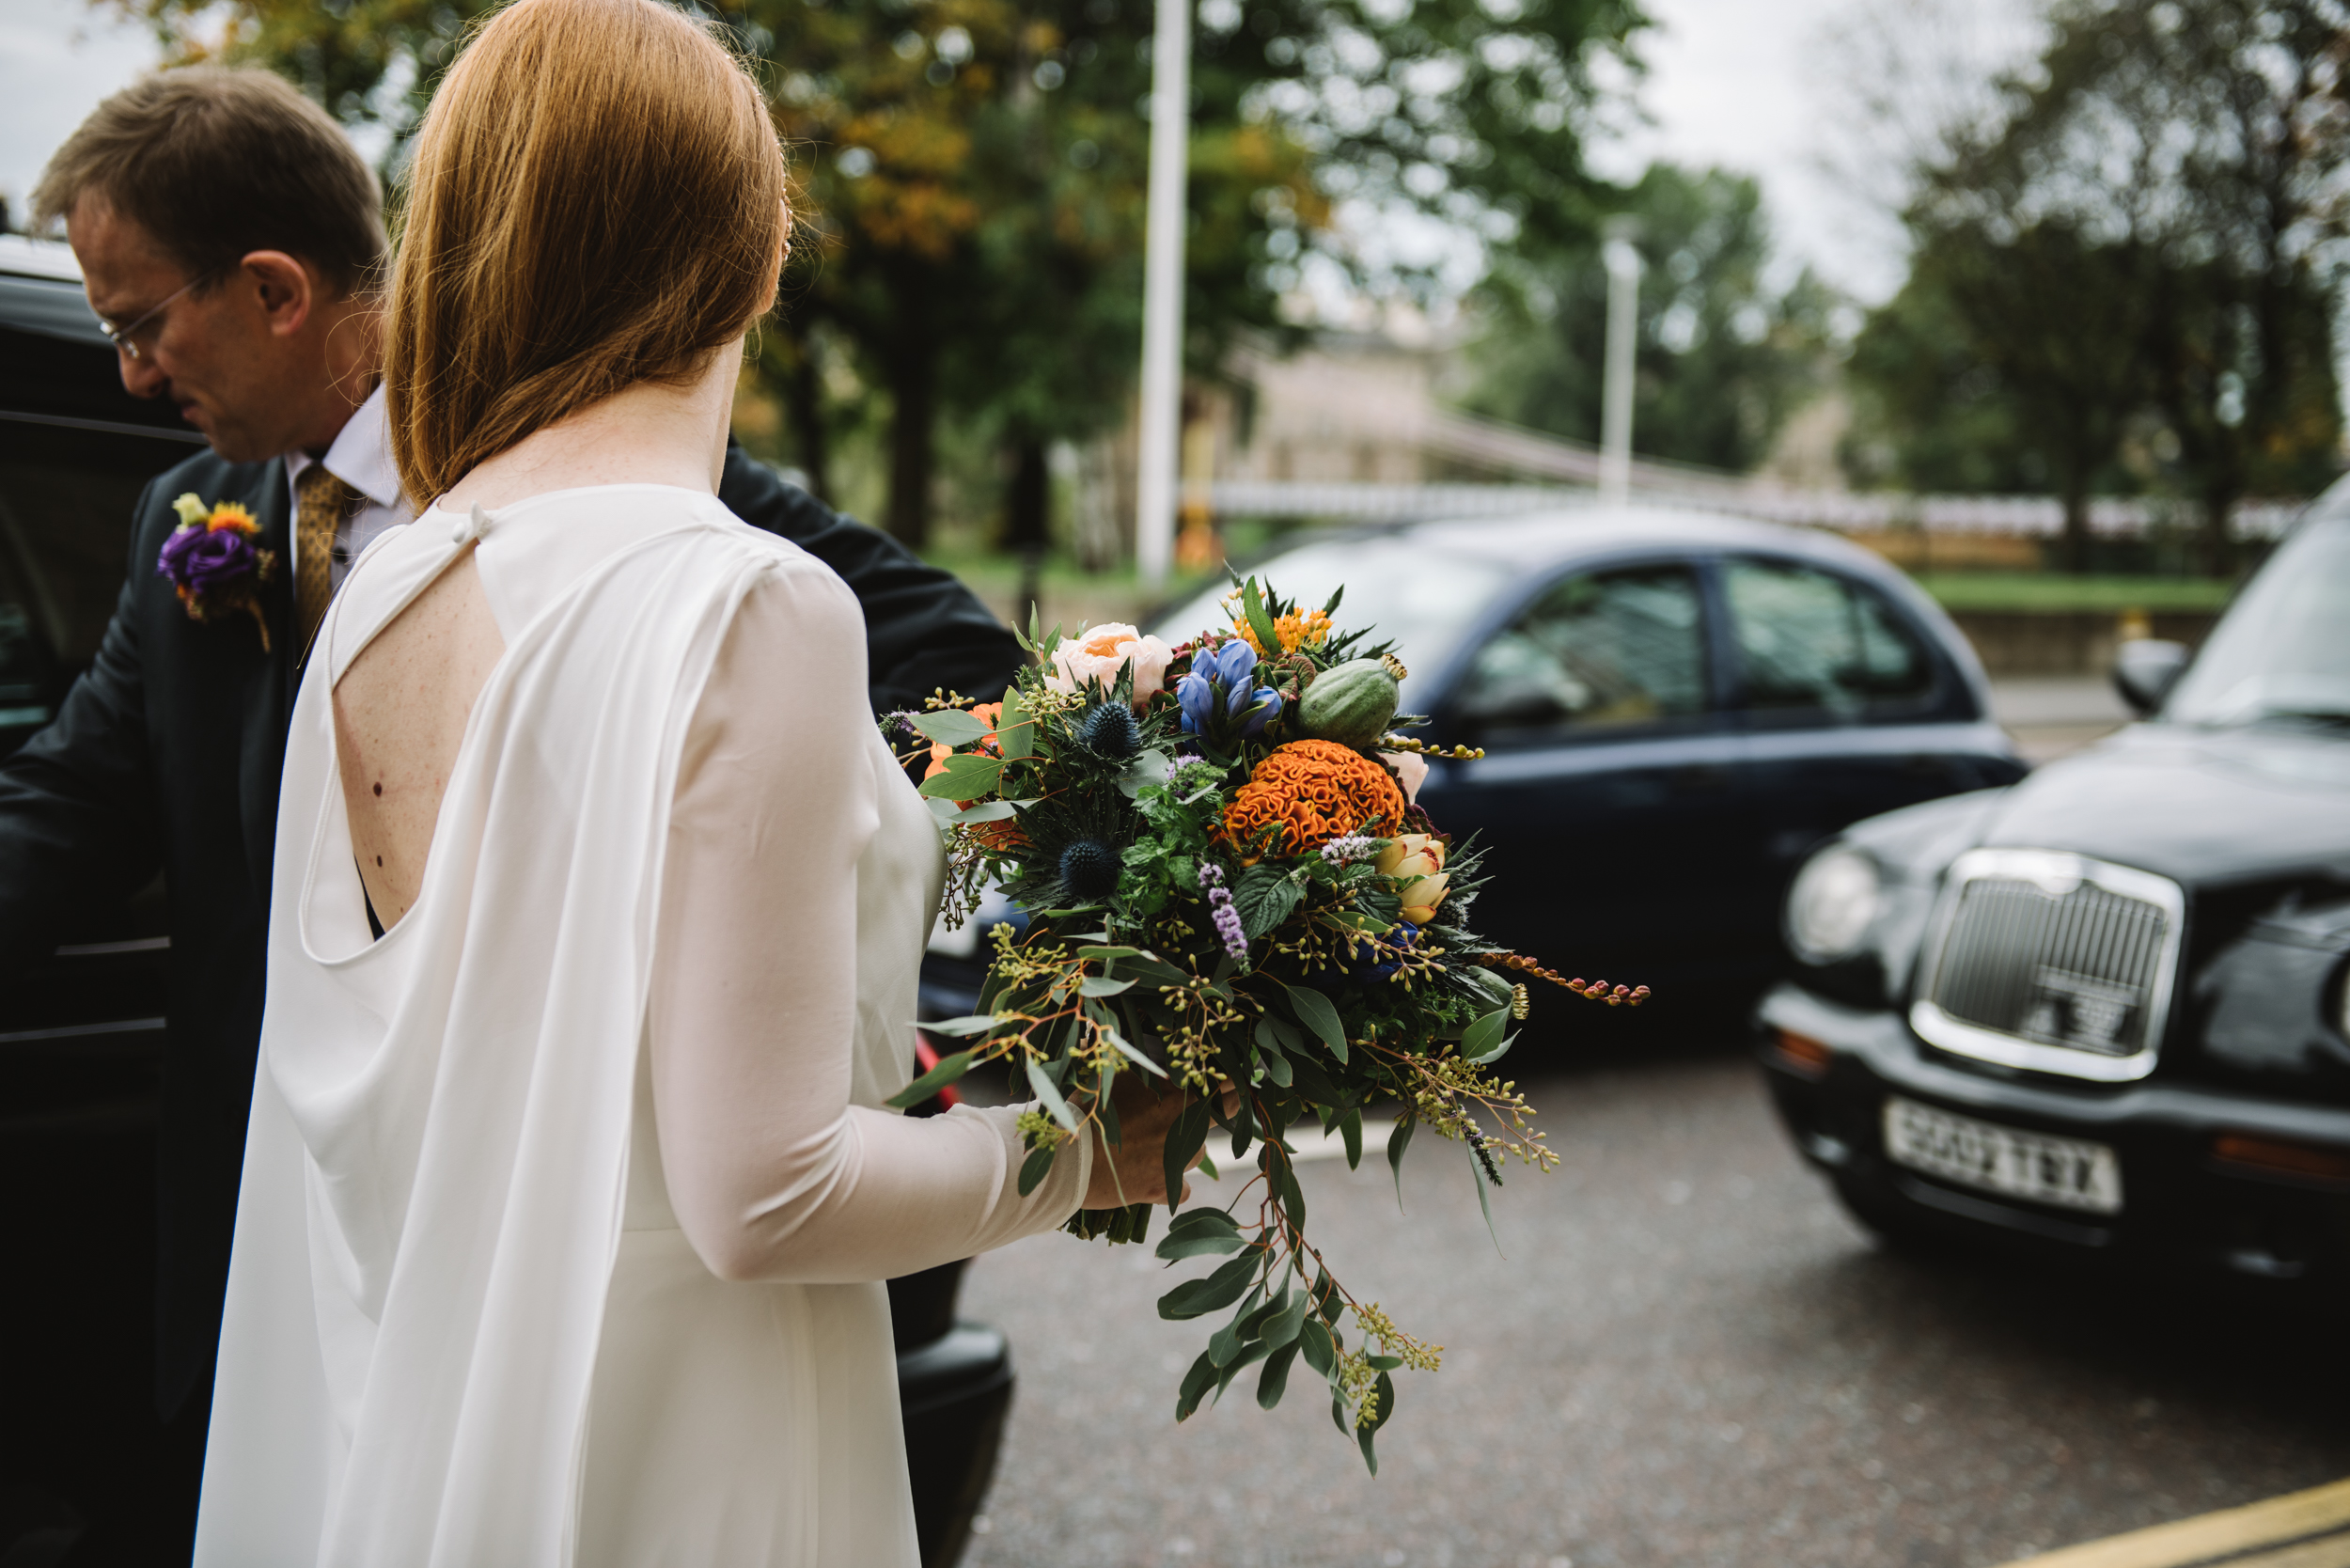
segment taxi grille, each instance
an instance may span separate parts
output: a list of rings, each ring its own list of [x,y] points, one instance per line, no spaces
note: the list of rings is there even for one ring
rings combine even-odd
[[[1935,950],[1930,952],[1912,1014],[1913,1027],[1929,1042],[1953,1051],[2015,1065],[2107,1080],[2139,1076],[2150,1070],[2168,1007],[2185,902],[2174,883],[2144,873],[2051,851],[1977,851],[1953,865]]]

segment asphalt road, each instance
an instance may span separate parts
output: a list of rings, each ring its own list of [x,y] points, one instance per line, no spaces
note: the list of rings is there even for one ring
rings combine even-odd
[[[1982,1565],[2350,1476],[2350,1336],[2321,1315],[2272,1298],[1881,1251],[1784,1144],[1750,1061],[1725,1052],[1548,1077],[1534,1091],[1561,1168],[1514,1176],[1493,1203],[1505,1260],[1480,1222],[1464,1152],[1422,1134],[1406,1162],[1402,1215],[1383,1162],[1315,1164],[1304,1175],[1312,1227],[1350,1286],[1447,1350],[1441,1372],[1405,1375],[1374,1481],[1300,1374],[1281,1409],[1260,1412],[1244,1379],[1223,1406],[1174,1424],[1175,1385],[1211,1325],[1160,1323],[1152,1303],[1197,1262],[1165,1274],[1147,1250],[1041,1236],[979,1260],[969,1274],[964,1310],[1008,1330],[1019,1363],[1020,1391],[970,1568],[1251,1568],[1255,1565],[1839,1568],[1842,1565]]]

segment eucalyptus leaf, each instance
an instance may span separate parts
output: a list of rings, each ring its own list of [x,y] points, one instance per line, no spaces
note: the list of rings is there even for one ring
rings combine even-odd
[[[966,1050],[945,1057],[932,1068],[888,1100],[885,1104],[898,1108],[906,1108],[929,1099],[941,1089],[965,1075],[977,1052]]]
[[[1270,1410],[1277,1406],[1284,1393],[1289,1368],[1298,1354],[1296,1343],[1291,1341],[1275,1346],[1269,1353],[1258,1385],[1257,1402],[1261,1408]]]
[[[958,754],[948,759],[942,772],[925,780],[918,791],[923,795],[960,801],[975,801],[996,792],[1000,784],[1003,764],[998,759],[974,754]]]
[[[1219,1368],[1230,1365],[1239,1356],[1243,1345],[1248,1338],[1251,1315],[1256,1309],[1256,1297],[1253,1292],[1230,1322],[1212,1335],[1208,1352]]]
[[[1176,1418],[1180,1423],[1195,1411],[1199,1402],[1216,1381],[1217,1369],[1211,1356],[1203,1351],[1186,1372],[1180,1388]]]
[[[1514,1032],[1504,1037],[1494,1046],[1479,1055],[1465,1058],[1472,1066],[1483,1066],[1492,1064],[1507,1054],[1518,1037]]]
[[[1323,993],[1309,986],[1292,985],[1287,989],[1288,998],[1300,1022],[1315,1033],[1342,1065],[1348,1061],[1346,1036],[1337,1009]]]
[[[998,745],[1007,760],[1025,759],[1032,754],[1035,736],[1035,722],[1027,708],[1024,695],[1015,683],[1006,694],[997,725]]]
[[[1010,819],[1016,814],[1014,803],[1008,801],[997,800],[974,804],[967,808],[948,811],[945,820],[951,823],[973,824]],[[952,805],[941,801],[940,805]]]
[[[1362,1152],[1362,1127],[1360,1108],[1349,1108],[1340,1120],[1340,1130],[1344,1145],[1347,1161],[1350,1170],[1358,1168]]]
[[[1208,1100],[1194,1100],[1183,1107],[1171,1125],[1163,1151],[1166,1189],[1170,1209],[1177,1203],[1183,1184],[1183,1176],[1196,1153],[1199,1152],[1213,1125],[1213,1105]]]
[[[1473,1064],[1487,1060],[1487,1053],[1498,1056],[1497,1044],[1501,1040],[1509,1021],[1508,1008],[1501,1008],[1482,1014],[1467,1027],[1462,1037],[1460,1054],[1464,1059]]]
[[[1031,1057],[1025,1063],[1030,1086],[1056,1121],[1073,1134],[1078,1131],[1078,1121],[1059,1090],[1053,1082],[1045,1068]]]
[[[1132,1044],[1115,1028],[1104,1029],[1103,1036],[1117,1050],[1140,1068],[1163,1079],[1168,1076],[1166,1070],[1152,1060]]]
[[[966,746],[981,740],[990,731],[987,723],[969,713],[960,710],[947,709],[915,715],[912,720],[914,726],[934,743],[955,747]]]
[[[1298,1338],[1311,1303],[1308,1294],[1302,1291],[1292,1294],[1285,1294],[1285,1299],[1278,1309],[1265,1319],[1259,1328],[1259,1335],[1271,1348],[1279,1349],[1289,1345]]]
[[[1158,1299],[1157,1309],[1163,1320],[1181,1321],[1198,1317],[1230,1305],[1246,1294],[1261,1263],[1258,1255],[1251,1253],[1234,1258],[1208,1276],[1182,1282]]]
[[[1171,1262],[1197,1256],[1227,1255],[1237,1251],[1246,1245],[1246,1239],[1238,1234],[1204,1232],[1182,1237],[1169,1236],[1162,1240],[1155,1251],[1157,1258]]]
[[[1079,989],[1081,996],[1091,998],[1118,996],[1132,988],[1136,982],[1132,980],[1115,980],[1100,977],[1087,977],[1080,983]]]
[[[965,1037],[985,1032],[995,1026],[999,1020],[994,1013],[982,1013],[932,1022],[920,1022],[916,1027],[926,1033],[953,1037]]]
[[[1119,961],[1122,968],[1138,979],[1147,980],[1157,985],[1182,985],[1193,977],[1152,954],[1143,953]]]
[[[1216,1386],[1216,1398],[1220,1401],[1221,1396],[1241,1372],[1268,1355],[1267,1347],[1260,1341],[1251,1341],[1231,1364],[1223,1368],[1219,1373]]]
[[[1302,1322],[1297,1340],[1301,1352],[1308,1367],[1326,1379],[1335,1376],[1338,1354],[1329,1327],[1318,1317],[1308,1317]]]
[[[1400,1212],[1402,1206],[1402,1197],[1401,1189],[1401,1167],[1403,1153],[1409,1143],[1417,1123],[1417,1109],[1406,1112],[1399,1121],[1386,1145],[1386,1155],[1394,1179]]]
[[[1020,1196],[1025,1197],[1031,1193],[1049,1172],[1057,1152],[1055,1148],[1049,1146],[1032,1151],[1024,1161],[1019,1176],[1018,1188]]]

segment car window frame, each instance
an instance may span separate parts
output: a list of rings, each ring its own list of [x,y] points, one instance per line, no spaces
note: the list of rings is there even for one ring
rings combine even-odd
[[[1841,562],[1798,554],[1753,548],[1732,548],[1715,552],[1709,564],[1719,627],[1716,644],[1721,651],[1725,707],[1736,727],[1758,733],[1906,726],[1950,719],[1953,697],[1964,685],[1942,637],[1893,592]],[[1746,655],[1738,638],[1738,621],[1730,599],[1728,578],[1731,566],[1748,563],[1818,572],[1838,581],[1850,591],[1868,595],[1925,651],[1932,682],[1924,695],[1897,703],[1869,702],[1853,711],[1840,711],[1823,704],[1810,707],[1760,708],[1749,706]]]
[[[1720,734],[1733,727],[1722,677],[1722,634],[1728,624],[1718,612],[1719,587],[1708,569],[1713,552],[1704,548],[1637,546],[1552,562],[1524,591],[1496,598],[1489,611],[1461,641],[1446,669],[1437,701],[1432,705],[1439,732],[1447,736],[1467,734],[1469,745],[1515,752],[1635,744]],[[1657,567],[1676,567],[1690,573],[1698,593],[1698,623],[1706,706],[1701,712],[1638,724],[1606,727],[1579,732],[1572,726],[1469,733],[1475,728],[1465,721],[1460,707],[1466,682],[1484,646],[1512,627],[1535,605],[1571,578]]]

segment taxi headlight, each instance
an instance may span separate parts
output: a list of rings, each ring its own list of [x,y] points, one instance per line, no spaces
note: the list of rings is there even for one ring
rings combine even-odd
[[[1881,905],[1881,878],[1875,862],[1862,852],[1845,845],[1833,845],[1814,855],[1796,876],[1788,897],[1785,925],[1790,947],[1798,958],[1812,964],[1828,964],[1849,957],[1858,949]]]

